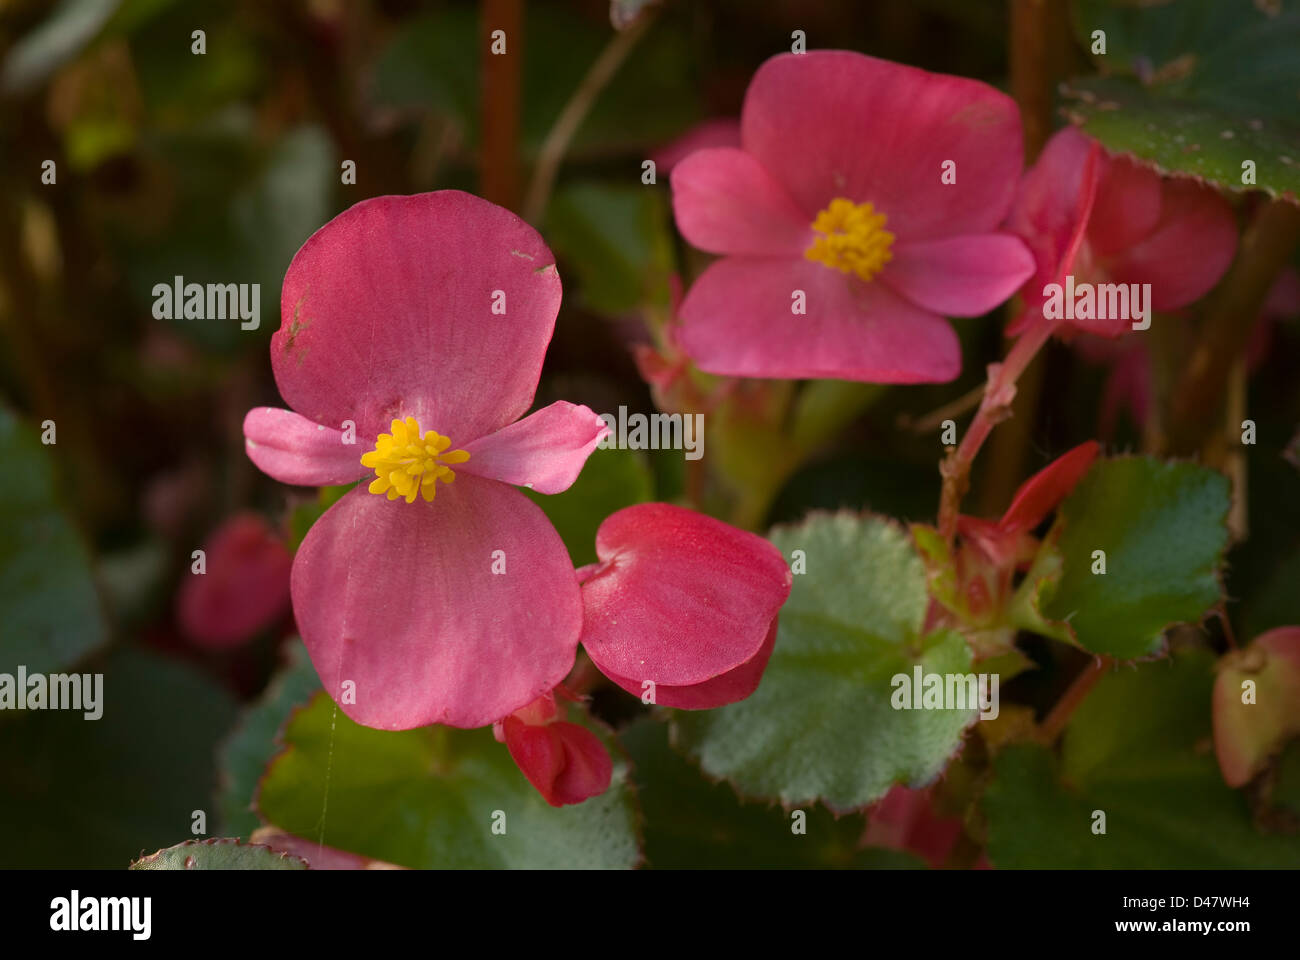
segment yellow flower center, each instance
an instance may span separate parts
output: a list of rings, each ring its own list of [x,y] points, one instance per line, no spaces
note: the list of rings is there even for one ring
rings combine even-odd
[[[405,420],[392,420],[391,433],[379,434],[374,450],[361,456],[361,465],[375,470],[376,478],[368,486],[369,493],[386,495],[390,501],[403,496],[407,503],[413,503],[418,493],[427,501],[434,501],[437,480],[449,483],[454,482],[455,474],[447,464],[458,464],[469,460],[470,454],[464,450],[448,450],[451,440],[431,430],[421,434],[418,421],[409,415]]]
[[[886,216],[875,211],[871,203],[855,204],[847,198],[840,197],[831,201],[827,208],[819,212],[812,225],[813,229],[821,234],[804,253],[805,258],[848,273],[854,273],[864,281],[870,281],[892,258],[893,234],[885,230]]]

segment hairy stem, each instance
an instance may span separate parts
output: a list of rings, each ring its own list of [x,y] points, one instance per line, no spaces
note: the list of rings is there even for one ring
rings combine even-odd
[[[951,539],[956,530],[958,510],[968,487],[971,464],[995,425],[1011,416],[1011,405],[1015,398],[1017,381],[1057,328],[1058,322],[1039,318],[1014,344],[1002,363],[989,365],[987,386],[979,409],[956,450],[947,457],[941,466],[943,481],[939,513],[939,529],[944,538]]]

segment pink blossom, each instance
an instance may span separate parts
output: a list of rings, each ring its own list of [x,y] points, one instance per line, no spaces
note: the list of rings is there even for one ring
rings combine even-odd
[[[227,648],[239,645],[272,624],[288,611],[289,602],[291,557],[282,539],[276,536],[262,517],[253,513],[241,513],[229,518],[211,534],[203,545],[204,573],[188,573],[177,597],[177,616],[182,632],[197,644],[212,648]]]
[[[601,524],[597,536],[598,563],[580,570],[585,620],[582,643],[594,663],[607,677],[629,692],[659,705],[690,709],[712,708],[744,699],[756,689],[776,641],[777,613],[789,595],[792,573],[778,550],[765,539],[693,511],[663,503],[635,505],[616,512]]]
[[[596,735],[581,725],[558,719],[559,711],[553,694],[547,694],[493,725],[494,735],[499,742],[504,742],[520,770],[551,806],[559,806],[579,803],[606,790],[612,779],[612,761],[604,746]]]
[[[777,378],[823,377],[878,382],[948,381],[958,376],[961,358],[957,336],[944,316],[979,316],[1009,297],[1034,270],[1033,257],[1017,237],[997,231],[1010,206],[1022,164],[1020,119],[1012,99],[984,84],[838,50],[776,56],[756,71],[746,95],[741,120],[741,147],[696,150],[671,173],[675,215],[683,236],[698,248],[723,255],[696,280],[681,307],[684,346],[702,370],[723,375]]]
[[[1166,178],[1126,157],[1108,155],[1093,141],[1071,126],[1053,135],[1034,166],[1023,176],[1007,226],[1026,240],[1035,257],[1036,269],[1022,290],[1027,309],[1007,330],[1008,335],[1017,335],[1040,318],[1047,284],[1063,284],[1068,274],[1078,283],[1151,283],[1151,310],[1168,311],[1190,304],[1208,292],[1225,273],[1235,254],[1237,235],[1232,209],[1216,190],[1187,178]],[[1069,320],[1075,329],[1115,338],[1132,328],[1128,317]]]
[[[535,230],[507,210],[457,190],[374,199],[353,206],[316,232],[291,261],[282,289],[282,325],[271,341],[271,359],[279,390],[292,410],[253,408],[243,424],[249,457],[281,482],[308,485],[351,483],[372,476],[337,502],[311,528],[293,561],[292,598],[298,626],[322,681],[351,719],[369,726],[398,730],[437,722],[463,728],[490,725],[552,690],[572,667],[582,625],[582,597],[565,546],[542,510],[511,485],[553,494],[569,487],[607,428],[589,408],[560,401],[520,419],[531,406],[562,294],[552,255]]]

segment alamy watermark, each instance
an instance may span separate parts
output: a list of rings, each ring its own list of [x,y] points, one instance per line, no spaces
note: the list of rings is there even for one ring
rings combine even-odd
[[[82,710],[86,720],[98,720],[102,715],[103,709],[102,700],[103,674],[28,674],[25,665],[18,665],[16,674],[0,673],[0,710]]]
[[[979,710],[981,720],[993,720],[999,715],[999,674],[952,674],[924,673],[921,665],[915,665],[912,674],[900,673],[893,675],[890,686],[894,688],[890,705],[896,710],[924,709],[929,710]]]
[[[657,413],[649,415],[638,413],[628,414],[627,406],[619,406],[617,415],[605,413],[598,415],[611,430],[598,444],[599,449],[666,450],[683,450],[686,460],[698,460],[703,456],[704,438],[704,414]]]
[[[212,320],[241,319],[240,328],[244,330],[257,330],[260,324],[260,283],[209,283],[205,285],[197,283],[185,283],[182,276],[176,275],[172,284],[158,283],[151,289],[154,300],[152,314],[155,319],[189,319]]]

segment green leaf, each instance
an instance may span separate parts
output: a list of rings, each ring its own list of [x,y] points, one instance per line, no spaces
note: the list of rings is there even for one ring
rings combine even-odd
[[[667,303],[667,281],[673,269],[672,243],[669,231],[665,194],[651,186],[614,186],[597,183],[581,183],[559,189],[546,214],[546,236],[559,257],[578,274],[581,300],[596,312],[612,314],[628,311],[648,302]]]
[[[669,747],[667,725],[645,717],[620,732],[620,739],[631,756],[643,812],[647,866],[662,869],[774,869],[842,867],[871,868],[924,868],[924,862],[908,853],[873,847],[858,849],[865,830],[865,819],[857,814],[837,818],[817,805],[803,811],[803,833],[795,833],[794,813],[768,804],[741,801],[729,785],[708,782],[701,773]]]
[[[92,721],[77,711],[3,711],[0,720],[0,823],[9,825],[0,852],[0,866],[30,868],[120,869],[139,856],[150,837],[188,835],[194,824],[193,811],[204,810],[211,828],[215,785],[213,757],[218,739],[227,732],[236,714],[230,696],[192,668],[135,650],[122,650],[82,668],[102,674],[102,717]]]
[[[58,502],[52,457],[58,453],[58,445],[43,446],[36,431],[0,406],[0,461],[5,465],[0,484],[0,671],[11,673],[20,664],[31,673],[45,673],[72,664],[103,643],[107,634],[99,599],[92,578],[89,554]]]
[[[1223,868],[1300,866],[1300,837],[1262,834],[1254,827],[1246,797],[1224,785],[1210,743],[1210,703],[1214,658],[1201,649],[1135,669],[1121,668],[1104,677],[1079,708],[1066,730],[1060,762],[1044,747],[1020,744],[1001,751],[994,763],[995,777],[981,803],[989,825],[988,856],[995,868]],[[1105,835],[1093,833],[1094,811],[1105,812]]]
[[[256,704],[247,709],[227,740],[222,744],[218,756],[219,782],[218,808],[224,832],[246,837],[262,824],[254,810],[253,803],[259,780],[270,761],[282,748],[277,736],[295,708],[305,705],[322,686],[303,644],[299,642],[290,643],[288,663],[272,680]]]
[[[611,448],[593,450],[577,480],[569,489],[559,494],[545,495],[528,490],[523,491],[542,508],[563,538],[575,567],[596,562],[595,539],[599,525],[611,514],[624,507],[651,500],[653,493],[653,485],[646,459],[639,451]]]
[[[1181,622],[1198,623],[1209,609],[1222,599],[1221,568],[1228,537],[1226,519],[1230,504],[1228,479],[1215,471],[1189,463],[1164,463],[1148,457],[1126,457],[1098,461],[1060,508],[1056,525],[1045,539],[1035,563],[1012,603],[1020,626],[1072,641],[1089,652],[1131,659],[1160,653],[1165,628]],[[1105,552],[1105,574],[1093,573],[1097,549]],[[1048,621],[1034,620],[1034,610]]]
[[[274,850],[265,845],[245,843],[236,838],[213,838],[202,841],[189,840],[141,858],[130,865],[130,870],[307,870],[308,864],[302,858]]]
[[[273,760],[261,784],[257,803],[265,820],[292,834],[343,850],[414,868],[614,868],[635,866],[639,859],[635,810],[625,762],[616,753],[614,778],[607,793],[575,806],[550,808],[517,768],[505,746],[495,741],[490,729],[464,730],[438,726],[395,732],[368,729],[349,720],[324,693],[318,693],[309,706],[292,717],[282,737],[288,748]],[[492,833],[504,814],[505,834]]]
[[[796,549],[804,551],[808,572],[795,575],[792,592],[781,613],[777,644],[758,690],[745,701],[712,711],[673,713],[674,740],[698,761],[707,775],[729,779],[741,794],[779,799],[785,806],[820,799],[835,811],[859,808],[879,799],[894,782],[920,786],[936,778],[959,747],[963,732],[976,715],[968,710],[894,710],[891,678],[921,665],[925,673],[967,673],[972,659],[963,638],[951,631],[920,636],[928,600],[923,567],[904,531],[880,517],[816,514],[800,526],[775,528],[770,537],[788,559]]]
[[[1254,189],[1242,181],[1242,161],[1256,163],[1256,185],[1274,195],[1300,187],[1300,128],[1296,124],[1296,96],[1300,89],[1300,2],[1280,0],[1271,12],[1263,5],[1227,0],[1181,0],[1177,3],[1136,4],[1122,0],[1081,0],[1074,5],[1076,33],[1081,44],[1091,51],[1093,30],[1106,32],[1107,53],[1092,58],[1105,76],[1074,80],[1065,88],[1071,118],[1110,149],[1135,155],[1162,170],[1199,176],[1233,190]]]

